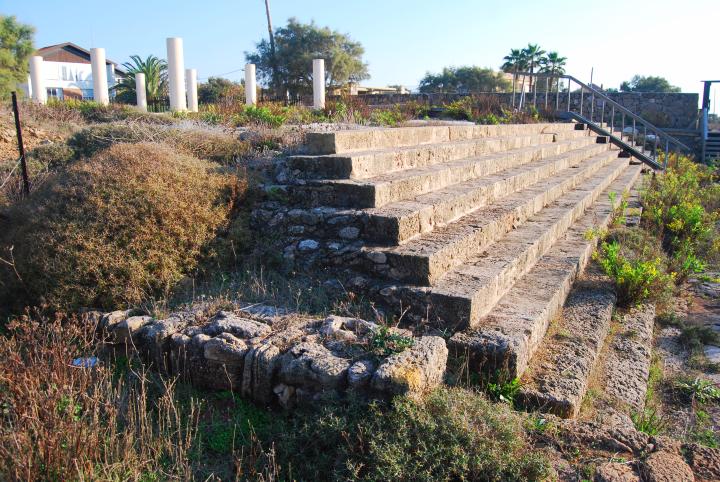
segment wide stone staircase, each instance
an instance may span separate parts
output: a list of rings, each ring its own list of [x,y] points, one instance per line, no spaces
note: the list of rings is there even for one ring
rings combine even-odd
[[[308,134],[308,154],[289,158],[288,166],[300,180],[289,188],[290,198],[312,212],[327,214],[324,229],[315,231],[314,243],[327,251],[353,250],[357,253],[339,268],[361,273],[372,281],[367,292],[396,313],[447,335],[452,353],[466,360],[472,370],[492,376],[501,373],[511,379],[523,375],[543,341],[550,322],[560,311],[575,280],[590,257],[595,243],[586,233],[608,224],[624,192],[632,189],[642,170],[603,136],[597,136],[583,124],[572,122],[496,126],[452,125],[353,130]]]

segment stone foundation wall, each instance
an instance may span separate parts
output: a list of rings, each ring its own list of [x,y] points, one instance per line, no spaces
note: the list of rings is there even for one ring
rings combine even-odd
[[[310,403],[327,396],[339,396],[348,391],[374,397],[390,397],[396,395],[420,396],[443,382],[448,353],[444,339],[436,336],[415,337],[407,330],[381,327],[374,323],[359,319],[331,316],[325,319],[316,319],[289,314],[267,306],[250,305],[234,311],[220,311],[209,317],[202,308],[177,312],[164,319],[155,319],[149,316],[133,316],[128,310],[94,315],[109,347],[122,350],[135,349],[150,366],[165,374],[183,376],[196,386],[212,389],[231,390],[254,402],[288,408],[300,403]],[[378,352],[372,342],[389,336],[401,337],[407,347],[396,352]]]
[[[676,128],[681,129],[696,128],[698,110],[699,94],[691,93],[643,93],[622,92],[618,93],[606,93],[610,98],[631,111],[659,127]],[[430,106],[439,106],[453,102],[467,96],[467,94],[394,94],[390,95],[366,95],[358,97],[370,106],[388,106],[412,102],[416,102]],[[567,108],[568,95],[561,93],[558,99],[555,92],[547,95],[548,105],[554,107],[558,101],[560,108]],[[495,98],[503,105],[510,106],[512,102],[512,94],[504,93],[485,93],[480,95]],[[545,94],[538,92],[536,101],[533,94],[526,94],[525,103],[531,103],[536,102],[539,109],[545,106]],[[586,93],[583,97],[584,111],[588,111],[592,103],[592,97]],[[571,98],[571,103],[575,108],[579,108],[580,102],[580,93],[572,93]],[[596,113],[602,108],[601,104],[596,98]],[[609,118],[610,112],[608,108],[605,118]],[[516,94],[516,103],[520,95]]]

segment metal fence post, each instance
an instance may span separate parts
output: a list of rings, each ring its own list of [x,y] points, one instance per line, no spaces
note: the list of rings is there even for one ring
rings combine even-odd
[[[12,91],[12,103],[17,137],[18,145],[18,149],[20,157],[21,170],[23,183],[23,192],[25,196],[29,195],[30,190],[24,146],[23,142],[21,124],[16,92]]]

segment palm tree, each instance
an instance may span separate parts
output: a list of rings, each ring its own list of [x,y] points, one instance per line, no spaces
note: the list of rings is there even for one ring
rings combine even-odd
[[[540,48],[538,44],[531,44],[529,43],[527,47],[522,50],[526,58],[527,66],[531,75],[535,72],[535,67],[541,65],[542,61],[546,52]],[[532,76],[531,77],[531,81],[530,90],[533,91]]]
[[[565,74],[565,67],[567,59],[566,57],[560,57],[558,53],[554,51],[550,51],[541,62],[541,72],[552,74],[553,77]],[[551,90],[554,86],[557,79],[552,79]]]
[[[519,71],[523,71],[527,69],[527,59],[522,49],[511,49],[511,53],[503,58],[504,62],[501,67],[504,72],[513,73],[513,86],[515,85],[517,77]],[[522,89],[524,89],[524,81],[525,77],[523,75]]]
[[[144,60],[137,55],[132,55],[129,62],[123,64],[126,74],[122,79],[115,87],[119,98],[131,102],[136,97],[135,86],[135,73],[141,73],[145,74],[147,98],[148,104],[156,106],[163,102],[168,90],[167,65],[166,61],[151,54]]]

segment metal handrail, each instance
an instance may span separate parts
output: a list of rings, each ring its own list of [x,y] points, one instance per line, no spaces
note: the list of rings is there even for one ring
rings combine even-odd
[[[541,78],[556,80],[555,98],[555,110],[561,112],[561,107],[565,102],[560,100],[560,79],[568,80],[567,91],[567,113],[577,115],[593,124],[595,128],[602,127],[605,122],[605,112],[608,107],[611,111],[609,123],[609,133],[611,140],[624,149],[629,150],[640,159],[646,162],[652,160],[651,164],[654,168],[660,164],[655,161],[658,157],[658,140],[662,141],[661,148],[666,153],[664,166],[667,162],[667,158],[671,145],[677,150],[692,152],[689,147],[677,139],[607,96],[604,92],[582,82],[570,75],[564,74],[517,72],[516,76],[536,78],[533,84],[537,88],[537,81]],[[579,113],[573,112],[571,97],[573,81],[580,87],[580,100]],[[583,113],[585,89],[592,94],[592,103],[589,114],[589,118]],[[632,123],[632,135],[626,136],[632,144],[625,143],[626,116]],[[595,105],[599,98],[603,102],[600,108],[600,125],[595,122]],[[642,147],[639,152],[637,139],[639,135],[638,126],[643,128]],[[648,131],[654,136],[653,144],[648,153],[647,148]],[[550,89],[546,89],[545,96],[545,105],[547,109],[548,96],[552,94],[552,82]],[[616,114],[621,114],[621,125],[615,126]],[[615,127],[621,128],[619,140],[615,135]],[[534,104],[537,105],[537,93],[534,97]],[[522,109],[522,97],[520,103]]]

